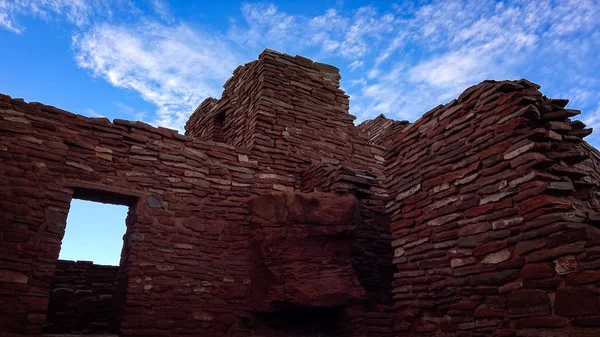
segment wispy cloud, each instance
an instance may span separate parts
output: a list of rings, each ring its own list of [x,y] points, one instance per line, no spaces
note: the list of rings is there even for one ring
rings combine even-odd
[[[138,26],[125,26],[102,24],[76,36],[73,42],[76,52],[76,59],[78,66],[91,70],[95,76],[99,76],[117,87],[133,90],[139,93],[144,100],[155,104],[158,108],[155,123],[180,129],[191,112],[207,96],[220,94],[217,90],[240,62],[226,44],[216,36],[193,30],[185,25],[170,26],[157,23],[146,23]]]
[[[0,26],[12,32],[17,33],[21,33],[22,29],[18,27],[17,23],[15,22],[14,13],[15,9],[13,8],[13,4],[7,0],[0,0]]]
[[[352,98],[351,111],[361,119],[373,117],[380,113],[413,120],[429,109],[452,98],[467,86],[488,78],[502,79],[528,76],[543,84],[550,83],[557,86],[546,88],[560,93],[566,86],[595,80],[588,70],[590,59],[595,59],[594,69],[600,68],[600,61],[595,57],[600,49],[600,39],[594,39],[600,30],[600,3],[593,0],[558,1],[544,0],[534,2],[517,0],[501,2],[466,0],[434,1],[425,4],[405,2],[382,11],[369,6],[350,11],[330,10],[313,18],[281,12],[274,6],[268,6],[269,12],[293,24],[293,32],[277,37],[275,44],[304,50],[309,56],[317,55],[326,60],[341,57],[348,63],[347,68],[356,75],[344,83]],[[254,15],[244,17],[252,31],[269,31],[276,28],[274,24],[278,20],[256,20],[265,5],[246,4],[244,10]],[[251,34],[249,40],[267,44],[271,39],[268,34],[258,34],[255,40]],[[310,47],[320,47],[317,52]]]
[[[592,139],[596,139],[596,140],[600,138],[600,134],[596,131],[600,131],[600,102],[595,109],[585,114],[584,115],[582,120],[587,126],[588,127],[593,128],[596,132],[594,132],[591,136]]]
[[[0,0],[0,26],[16,33],[21,33],[26,29],[17,22],[20,16],[31,16],[47,20],[63,20],[80,28],[89,24],[92,18],[97,16],[108,17],[112,15],[113,11],[117,8],[131,10],[136,8],[125,0],[108,0],[104,1],[98,0]],[[118,3],[119,6],[113,6]]]
[[[135,120],[143,121],[146,119],[147,113],[148,112],[143,111],[139,111],[132,107],[120,102],[117,102],[116,105],[117,109],[121,112],[128,116],[127,118]]]
[[[105,117],[105,116],[101,114],[96,112],[95,110],[90,108],[86,108],[85,110],[84,108],[84,112],[87,116],[94,117]]]
[[[159,15],[159,17],[168,22],[173,22],[174,20],[171,14],[169,6],[165,1],[161,0],[152,0],[151,3],[152,6],[154,11]]]
[[[218,32],[209,32],[175,19],[166,0],[150,0],[145,12],[126,0],[101,1],[97,0],[0,0],[0,27],[16,32],[23,31],[17,20],[20,15],[31,15],[48,20],[61,17],[75,27],[73,43],[77,65],[117,87],[137,92],[145,100],[158,106],[155,118],[137,114],[155,123],[180,129],[195,106],[208,95],[219,96],[223,82],[237,65],[252,59],[265,47],[302,55],[340,66],[343,75],[342,86],[351,96],[351,111],[360,120],[384,113],[393,118],[414,120],[427,110],[454,97],[468,86],[489,78],[498,79],[527,77],[543,85],[545,94],[571,97],[573,106],[593,111],[585,117],[593,122],[600,102],[600,81],[596,75],[600,68],[600,2],[596,0],[540,0],[535,2],[523,0],[492,1],[462,0],[404,1],[386,8],[371,6],[349,9],[342,2],[320,13],[302,14],[286,12],[269,3],[243,3],[238,14]],[[133,19],[125,26],[110,19],[117,10],[144,19]]]

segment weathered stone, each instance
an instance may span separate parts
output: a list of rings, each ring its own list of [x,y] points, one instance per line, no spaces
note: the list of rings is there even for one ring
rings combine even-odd
[[[554,302],[554,311],[556,315],[567,316],[580,316],[588,314],[597,314],[600,310],[600,305],[598,296],[593,293],[586,287],[566,287],[568,288],[558,289]]]
[[[404,248],[400,247],[396,247],[398,248],[395,248],[394,253],[394,257],[400,257],[404,255],[405,253],[405,252]]]
[[[529,142],[515,149],[510,149],[505,153],[503,157],[505,160],[509,160],[514,158],[526,152],[534,147],[535,143],[531,142]]]
[[[500,192],[502,193],[497,193],[483,198],[481,199],[480,204],[481,205],[490,204],[488,203],[496,202],[504,198],[513,194],[515,193],[513,192]]]
[[[506,231],[495,231],[491,232],[488,232],[467,236],[459,238],[457,242],[458,246],[463,247],[476,247],[481,245],[489,241],[497,239],[501,239],[506,237],[510,235],[510,232]]]
[[[145,234],[141,233],[131,233],[129,236],[130,240],[135,242],[136,241],[140,242],[145,240]]]
[[[476,261],[476,259],[472,257],[468,257],[464,258],[460,258],[452,259],[451,262],[451,267],[453,267],[453,268],[462,266],[475,263]]]
[[[525,317],[546,315],[551,313],[551,309],[550,300],[547,293],[541,290],[526,289],[524,290],[517,290],[508,295],[507,302],[507,311],[509,317]]]
[[[484,255],[490,253],[495,252],[504,248],[507,247],[507,242],[503,240],[501,241],[495,241],[484,244],[474,248],[473,247],[472,254],[476,256]]]
[[[553,265],[550,263],[529,263],[531,264],[526,264],[523,268],[521,272],[521,276],[524,280],[539,279],[549,278],[555,276],[555,271]]]
[[[569,254],[574,254],[582,252],[584,249],[584,245],[579,243],[574,244],[566,245],[551,249],[539,251],[528,255],[526,259],[528,261],[535,262],[558,257]]]
[[[155,195],[153,195],[147,198],[147,203],[150,208],[164,208],[163,204],[159,197]]]
[[[523,285],[523,280],[519,279],[519,280],[512,282],[506,284],[498,288],[498,292],[501,294],[507,293],[523,288],[524,284]]]
[[[554,261],[555,265],[555,269],[558,274],[563,275],[576,271],[578,268],[578,263],[575,257],[576,256],[564,256]]]
[[[491,229],[492,227],[490,223],[477,223],[469,225],[468,225],[464,227],[459,230],[459,234],[462,236],[471,235],[480,233],[485,232]]]
[[[482,263],[487,264],[497,264],[501,262],[503,262],[511,258],[512,254],[510,250],[509,249],[505,249],[500,251],[486,255],[482,261]]]
[[[479,285],[497,285],[506,283],[515,279],[519,277],[519,270],[513,269],[505,270],[494,272],[485,273],[469,277],[469,284],[474,286]]]
[[[20,272],[9,270],[0,270],[0,282],[13,283],[19,283],[24,284],[28,282],[28,276],[25,274]]]
[[[519,255],[523,255],[531,251],[539,249],[545,246],[546,244],[546,240],[541,239],[537,239],[535,240],[525,241],[521,241],[517,243],[516,247],[515,247],[517,252]]]
[[[562,317],[552,316],[539,316],[535,317],[525,318],[517,320],[516,325],[517,329],[530,328],[555,328],[564,327],[568,324],[568,320]]]
[[[600,271],[594,271],[587,271],[575,272],[571,273],[567,276],[566,281],[567,285],[577,285],[590,283],[600,281]]]
[[[433,220],[430,220],[427,224],[428,226],[437,227],[443,225],[460,217],[460,214],[448,214],[450,215],[443,216]]]
[[[515,226],[520,224],[524,221],[522,217],[517,217],[515,218],[496,221],[495,220],[492,224],[492,228],[495,230],[500,229],[502,229]]]

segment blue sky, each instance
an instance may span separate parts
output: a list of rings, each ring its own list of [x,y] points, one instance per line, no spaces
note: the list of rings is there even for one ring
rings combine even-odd
[[[301,55],[340,67],[342,76],[342,87],[351,97],[351,112],[361,121],[384,113],[389,117],[414,121],[426,111],[459,95],[464,89],[485,79],[529,79],[539,84],[546,96],[572,99],[569,107],[583,110],[581,118],[591,127],[600,125],[600,0],[541,1],[409,1],[393,3],[388,1],[350,1],[346,0],[250,2],[229,1],[103,0],[0,0],[0,41],[4,49],[0,54],[0,92],[29,101],[38,101],[85,115],[138,120],[182,130],[187,117],[202,100],[209,96],[219,97],[224,82],[238,65],[251,61],[265,48]],[[68,223],[84,223],[86,218],[72,216]],[[587,138],[593,145],[600,145],[598,134]],[[99,208],[81,206],[88,212]],[[121,240],[122,233],[118,233],[113,240]]]

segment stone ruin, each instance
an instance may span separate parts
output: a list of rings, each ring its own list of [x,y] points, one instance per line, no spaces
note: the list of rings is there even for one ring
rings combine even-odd
[[[47,105],[0,96],[0,329],[5,335],[112,333],[124,336],[559,336],[600,337],[600,153],[582,139],[591,133],[582,122],[570,119],[581,112],[565,108],[568,100],[546,98],[531,81],[485,81],[470,88],[448,104],[438,106],[413,123],[379,117],[354,126],[348,98],[340,88],[338,68],[266,49],[257,60],[237,68],[225,84],[222,99],[207,98],[191,115],[184,134],[139,122],[82,117]],[[90,262],[57,260],[72,198],[129,206],[120,266],[99,266]]]

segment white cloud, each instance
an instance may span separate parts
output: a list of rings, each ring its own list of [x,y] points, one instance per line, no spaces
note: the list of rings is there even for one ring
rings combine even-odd
[[[485,79],[521,78],[533,73],[536,80],[552,82],[555,91],[560,91],[565,86],[583,83],[591,84],[595,79],[589,69],[598,69],[600,62],[591,67],[590,60],[599,60],[595,57],[600,49],[600,42],[591,37],[599,34],[600,22],[597,18],[600,11],[600,3],[584,0],[567,2],[545,1],[534,2],[512,1],[497,3],[466,0],[468,1],[435,1],[419,8],[409,9],[399,7],[396,12],[398,24],[392,36],[387,38],[387,45],[363,57],[372,62],[381,75],[397,72],[395,76],[371,76],[363,91],[351,94],[354,104],[354,113],[358,114],[359,120],[372,117],[382,112],[397,118],[407,118],[413,120],[429,109],[454,97],[468,86]],[[586,27],[579,23],[567,24],[573,20],[585,23]],[[545,72],[540,70],[543,66],[547,67]],[[375,93],[373,88],[379,88]]]
[[[8,0],[0,0],[0,26],[6,29],[15,33],[21,33],[22,29],[18,27],[15,21],[14,15],[16,10],[13,3]]]
[[[241,8],[243,16],[247,24],[240,26],[234,22],[229,33],[230,38],[240,44],[246,44],[252,47],[260,47],[266,42],[274,44],[273,49],[284,45],[277,42],[289,43],[294,36],[297,36],[297,29],[296,17],[279,11],[275,5],[271,4],[252,4],[244,3]]]
[[[95,76],[99,76],[117,87],[133,90],[139,93],[143,99],[156,105],[158,109],[155,123],[165,126],[181,129],[190,113],[206,96],[219,96],[222,83],[230,76],[232,71],[240,62],[232,51],[218,37],[194,30],[185,25],[171,26],[154,23],[148,23],[138,26],[122,26],[105,24],[99,25],[75,37],[73,42],[76,52],[76,61],[79,66],[91,70]]]
[[[583,87],[573,87],[569,88],[568,92],[560,95],[562,97],[570,99],[570,105],[577,104],[574,106],[580,106],[589,102],[593,102],[598,101],[600,105],[600,92],[596,92],[593,90]]]
[[[369,70],[367,74],[367,76],[369,79],[373,79],[379,76],[380,72],[380,70],[376,68],[372,68],[374,69]]]
[[[363,66],[364,62],[365,61],[360,60],[356,60],[349,64],[349,69],[353,71]]]
[[[85,110],[84,108],[84,113],[89,116],[92,117],[101,118],[106,116],[103,115],[98,113],[94,110],[90,108],[86,108]]]
[[[113,1],[87,0],[0,0],[0,26],[10,31],[17,33],[23,32],[24,28],[18,24],[18,17],[23,16],[31,16],[47,20],[64,20],[78,27],[82,27],[89,24],[91,17],[98,15],[108,15]]]
[[[313,17],[301,15],[294,15],[281,11],[275,5],[260,3],[256,4],[246,3],[242,6],[243,22],[234,21],[229,32],[230,38],[238,43],[252,47],[266,47],[283,50],[289,53],[296,52],[304,52],[317,46],[322,55],[336,55],[341,56],[348,60],[359,61],[362,56],[368,54],[375,43],[384,39],[385,35],[394,30],[395,16],[389,13],[379,14],[377,10],[371,6],[361,7],[348,14],[341,13],[334,9],[327,9],[324,14]]]
[[[162,0],[152,0],[151,3],[152,6],[154,11],[164,20],[168,22],[173,22],[174,20],[170,12],[169,4]]]
[[[16,32],[22,30],[17,21],[18,15],[32,15],[46,19],[62,16],[78,29],[74,43],[77,63],[115,86],[135,91],[159,108],[156,123],[181,128],[192,109],[208,95],[218,96],[223,82],[237,65],[251,59],[266,47],[292,54],[299,54],[341,67],[343,76],[342,84],[351,97],[351,111],[360,120],[384,113],[393,118],[414,120],[427,110],[453,98],[468,86],[489,78],[498,79],[527,77],[543,85],[546,95],[568,93],[575,102],[591,108],[599,105],[600,82],[596,75],[600,69],[600,3],[596,0],[540,0],[535,2],[523,0],[492,1],[464,0],[403,1],[386,9],[371,6],[347,10],[342,3],[314,15],[299,15],[283,11],[270,3],[244,3],[237,18],[231,18],[222,35],[194,29],[184,23],[176,23],[165,0],[149,1],[151,17],[125,0],[112,0],[130,12],[139,14],[144,20],[132,20],[130,25],[112,24],[110,18],[116,5],[106,5],[100,0],[69,0],[12,1],[0,0],[0,26]]]
[[[138,111],[134,108],[123,103],[119,102],[116,105],[119,111],[127,115],[129,119],[130,119],[142,121],[146,120],[147,112],[143,111]]]
[[[594,128],[594,130],[600,130],[600,102],[593,112],[591,112],[583,115],[583,119],[582,120],[587,126],[588,127]],[[596,138],[600,135],[594,132],[593,137]]]
[[[476,52],[462,51],[458,51],[439,56],[418,64],[411,69],[408,74],[408,78],[411,82],[418,83],[423,82],[429,85],[437,87],[444,87],[449,89],[463,87],[468,84],[484,78],[486,74],[486,69],[493,65],[486,55],[480,55]]]

